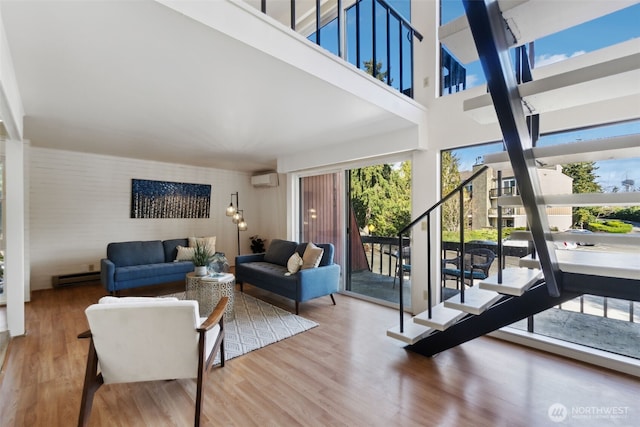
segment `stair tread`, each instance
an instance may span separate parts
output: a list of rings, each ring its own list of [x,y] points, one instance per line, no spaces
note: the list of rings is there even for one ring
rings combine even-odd
[[[632,206],[640,204],[640,193],[630,192],[620,192],[616,193],[582,193],[543,195],[545,206],[570,206],[574,207],[581,206],[599,206],[604,205],[611,206],[615,205],[622,206]]]
[[[555,242],[582,242],[596,244],[633,245],[640,245],[640,233],[635,233],[623,234],[599,232],[587,233],[581,233],[567,231],[563,232],[551,232],[551,240]],[[510,234],[509,239],[519,241],[532,241],[532,235],[530,231],[516,230]]]
[[[519,267],[526,268],[532,268],[539,269],[540,267],[540,263],[538,258],[534,258],[530,255],[526,255],[528,256],[522,257],[519,260]]]
[[[585,274],[597,276],[623,278],[637,280],[640,276],[640,251],[628,253],[579,250],[565,250],[561,251],[556,251],[560,271],[581,274]]]
[[[576,68],[567,66],[564,62],[550,65],[555,73],[547,73],[545,77],[538,76],[532,81],[522,83],[518,85],[518,91],[530,114],[541,114],[574,107],[590,103],[615,99],[638,93],[639,87],[633,83],[640,77],[640,71],[637,67],[640,56],[636,51],[624,52],[622,57],[603,60],[603,53],[599,51],[585,54],[591,61],[580,61],[580,66]],[[487,93],[463,100],[463,109],[468,115],[479,123],[486,124],[498,122],[491,96]],[[623,44],[629,47],[625,50],[638,49],[638,42],[632,40]],[[614,50],[619,50],[617,45],[609,47]],[[611,84],[614,79],[616,84]]]
[[[446,329],[459,320],[466,316],[466,313],[453,309],[448,308],[444,306],[444,302],[432,307],[432,317],[428,318],[428,311],[423,312],[415,316],[413,320],[416,324],[427,326],[441,331]]]
[[[625,135],[607,138],[602,138],[575,142],[568,144],[560,144],[534,147],[530,150],[538,165],[542,166],[559,165],[580,162],[631,158],[640,155],[640,135]],[[507,151],[494,152],[483,156],[483,163],[497,170],[512,169]]]
[[[391,328],[387,330],[387,336],[401,341],[411,345],[414,344],[429,335],[436,331],[435,329],[422,325],[417,324],[413,322],[405,322],[403,332],[400,332],[400,328],[399,325]]]
[[[465,290],[464,303],[461,302],[461,294],[458,294],[443,302],[445,307],[462,311],[472,314],[478,315],[487,310],[489,307],[502,298],[502,295],[494,291],[485,290],[478,287],[473,287]]]
[[[527,290],[540,278],[542,277],[542,271],[538,269],[516,268],[508,268],[503,270],[502,275],[502,283],[498,283],[498,275],[493,275],[480,281],[478,286],[482,289],[490,290],[509,295],[518,296],[522,295]]]
[[[543,196],[543,204],[546,206],[552,206],[556,207],[563,206],[577,207],[582,206],[633,206],[640,205],[640,193],[636,192],[620,192],[616,193],[583,193],[561,194],[549,194]],[[505,207],[515,207],[522,206],[522,200],[520,196],[500,196],[497,200],[497,205]]]

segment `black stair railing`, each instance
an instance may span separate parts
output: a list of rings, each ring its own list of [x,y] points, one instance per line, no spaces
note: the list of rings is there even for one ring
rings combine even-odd
[[[322,5],[320,0],[315,0],[314,10],[304,16],[315,16],[315,30],[310,32],[305,26],[306,33],[312,33],[306,38],[323,47],[322,33],[335,21],[337,45],[336,54],[383,81],[388,85],[394,87],[407,96],[413,97],[413,40],[423,41],[423,37],[406,18],[385,0],[359,0],[345,9],[342,0],[335,0],[335,6]],[[290,28],[298,33],[296,13],[297,0],[290,0]],[[345,39],[353,37],[355,52],[347,52]],[[268,0],[261,0],[261,12],[269,14]],[[347,15],[353,16],[354,24],[344,29]],[[369,46],[371,57],[363,58],[363,46]],[[299,3],[308,8],[309,2]],[[269,0],[274,3],[283,0]],[[371,28],[364,28],[366,22]],[[380,14],[384,22],[379,22]],[[378,45],[380,40],[383,40],[382,45]]]
[[[406,241],[405,235],[408,235],[412,228],[426,218],[427,224],[427,291],[428,317],[432,318],[432,262],[432,254],[431,243],[432,239],[431,226],[431,214],[441,205],[457,195],[460,197],[460,214],[459,218],[460,236],[460,254],[464,254],[464,230],[465,220],[464,215],[463,192],[464,188],[477,178],[488,170],[488,166],[482,166],[467,179],[406,226],[398,232],[399,262],[401,266],[403,262],[404,250],[404,245]],[[399,302],[400,324],[400,333],[404,333],[404,319],[403,288],[404,274],[399,274]],[[461,302],[464,302],[464,259],[460,258],[462,261],[460,265],[461,298]]]

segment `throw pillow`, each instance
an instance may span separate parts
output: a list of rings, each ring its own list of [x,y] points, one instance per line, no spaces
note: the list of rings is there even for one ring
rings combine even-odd
[[[288,271],[290,274],[294,274],[298,272],[303,264],[303,260],[297,252],[296,251],[289,259],[287,263],[287,267]]]
[[[302,269],[317,268],[321,260],[324,250],[318,247],[312,243],[308,243],[308,244],[303,254],[303,264],[301,268]]]
[[[188,239],[190,248],[195,248],[197,245],[204,246],[207,248],[210,254],[214,254],[216,251],[216,235],[211,237],[189,237]]]
[[[176,247],[177,251],[176,261],[191,261],[193,258],[195,250],[195,248],[191,247],[184,247],[179,245]]]

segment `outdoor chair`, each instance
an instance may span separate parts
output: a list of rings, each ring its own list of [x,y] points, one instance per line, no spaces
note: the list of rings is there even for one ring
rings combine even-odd
[[[203,378],[211,366],[219,350],[221,366],[224,366],[224,333],[223,316],[229,297],[223,297],[208,318],[200,318],[197,301],[172,298],[149,298],[133,297],[127,298],[105,297],[96,304],[91,305],[85,310],[90,330],[79,335],[79,338],[90,338],[89,349],[78,423],[82,427],[88,424],[95,393],[102,384],[123,383],[190,378],[197,378],[194,425],[199,427],[202,402]]]
[[[403,247],[403,254],[402,258],[399,263],[399,250],[395,250],[390,254],[395,260],[395,273],[393,285],[393,288],[395,288],[396,281],[400,274],[411,274],[411,247]]]
[[[464,262],[463,279],[469,281],[470,286],[473,286],[473,281],[477,279],[486,279],[489,275],[489,270],[496,256],[492,250],[484,248],[465,249]],[[456,279],[456,290],[460,285],[461,274],[460,267],[460,256],[455,258],[442,260],[442,278],[443,282],[447,279]],[[451,265],[454,267],[447,267]]]

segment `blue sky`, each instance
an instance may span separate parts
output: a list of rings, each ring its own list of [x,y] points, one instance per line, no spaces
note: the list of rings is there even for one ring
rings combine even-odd
[[[539,67],[571,57],[593,51],[632,39],[640,36],[640,3],[630,7],[595,20],[543,38],[535,41],[535,67]],[[464,14],[464,9],[461,0],[442,0],[442,22],[446,23]],[[473,87],[486,82],[480,63],[477,61],[470,64],[463,64],[467,70],[467,87]]]
[[[629,40],[640,36],[640,3],[593,21],[535,41],[535,66],[539,67]],[[615,187],[621,188],[621,182],[626,179],[634,179],[636,187],[640,187],[640,158],[598,162],[597,179],[604,191],[611,191]],[[542,136],[537,145],[541,146],[622,135],[640,133],[640,121],[629,123],[619,124],[596,129],[588,129],[553,135]],[[470,170],[478,157],[486,153],[502,150],[502,143],[453,151],[459,159],[461,170]],[[464,13],[461,0],[443,0],[442,21],[447,22]],[[464,64],[467,69],[467,87],[486,83],[480,64],[477,60],[474,64]]]

